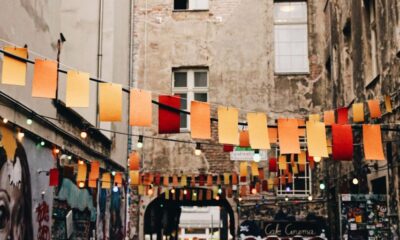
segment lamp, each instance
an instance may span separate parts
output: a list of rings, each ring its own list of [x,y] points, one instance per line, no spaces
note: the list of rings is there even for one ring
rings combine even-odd
[[[138,137],[137,148],[139,148],[139,149],[143,147],[143,135],[141,135]]]
[[[201,155],[202,151],[201,152],[201,147],[200,143],[196,143],[195,154],[197,156]]]
[[[253,159],[255,162],[259,162],[261,159],[260,154],[258,149],[255,149],[254,152]]]

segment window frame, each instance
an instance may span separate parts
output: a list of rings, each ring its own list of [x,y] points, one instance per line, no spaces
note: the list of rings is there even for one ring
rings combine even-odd
[[[286,0],[274,0],[274,8],[273,12],[274,12],[273,20],[274,44],[274,75],[299,75],[310,74],[309,57],[309,50],[308,27],[308,5],[306,0],[296,0],[292,1]],[[277,45],[276,32],[277,26],[304,26],[306,30],[306,53],[304,56],[306,61],[307,61],[306,68],[304,71],[299,69],[291,70],[278,70],[278,56],[288,56],[291,60],[295,56],[303,56],[303,55],[295,55],[292,53],[288,55],[277,55]],[[306,17],[305,20],[299,20],[295,21],[290,19],[288,21],[284,22],[277,21],[275,14],[275,9],[277,5],[282,4],[293,4],[296,3],[304,3],[305,7],[305,13]],[[289,41],[289,43],[293,43],[293,41]]]
[[[207,94],[207,103],[209,100],[209,70],[207,67],[201,68],[192,67],[194,68],[172,68],[172,75],[171,79],[172,83],[172,95],[182,94],[186,94],[186,101],[187,105],[184,109],[181,105],[181,109],[190,112],[191,101],[195,101],[195,93],[203,93]],[[203,72],[207,73],[207,83],[206,87],[195,87],[195,72]],[[187,74],[186,83],[186,87],[175,87],[175,72],[186,72]],[[190,132],[190,115],[186,115],[187,123],[186,127],[180,127],[181,132]]]
[[[201,0],[203,1],[207,1],[207,8],[191,8],[194,6],[191,6],[191,1],[194,1],[192,0],[186,0],[187,2],[187,8],[183,9],[176,9],[175,6],[175,1],[177,0],[175,0],[172,2],[172,6],[173,12],[194,12],[209,11],[210,7],[210,5],[209,7],[210,1],[208,0]]]

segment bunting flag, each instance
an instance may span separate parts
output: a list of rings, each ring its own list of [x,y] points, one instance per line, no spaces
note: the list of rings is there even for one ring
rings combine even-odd
[[[370,114],[371,119],[380,118],[382,114],[381,113],[380,107],[380,103],[378,99],[373,99],[375,100],[369,100],[367,101]]]
[[[381,129],[380,125],[369,125],[364,124],[362,128],[363,130],[363,139],[364,151],[365,159],[368,160],[385,160],[382,143]]]
[[[310,120],[308,121],[320,121],[320,115],[318,114],[310,114],[308,119]]]
[[[278,128],[279,144],[280,154],[300,153],[300,146],[298,132],[298,123],[297,119],[278,119]]]
[[[304,165],[306,164],[306,160],[307,158],[306,153],[305,151],[301,151],[299,155],[298,156],[298,164],[300,165]]]
[[[36,58],[34,68],[34,73],[32,83],[32,97],[37,97],[48,98],[52,99],[56,98],[57,84],[57,63],[53,61],[37,59]]]
[[[129,169],[132,170],[139,170],[140,168],[140,156],[138,152],[136,151],[132,151],[129,156]]]
[[[111,122],[122,121],[122,87],[120,84],[108,83],[99,83],[99,121]]]
[[[224,144],[223,147],[223,152],[232,152],[234,150],[234,146],[232,145],[228,145]]]
[[[164,175],[163,178],[163,186],[168,187],[169,185],[169,176],[168,175]]]
[[[82,163],[78,164],[78,167],[76,181],[77,183],[82,182],[86,182],[87,170],[87,165],[85,163]]]
[[[279,164],[279,170],[286,170],[287,168],[286,156],[282,155],[280,156],[279,157],[279,161],[278,166]]]
[[[199,186],[204,186],[205,184],[205,177],[202,173],[199,177]]]
[[[151,92],[143,90],[132,88],[130,91],[130,102],[129,109],[130,107],[129,114],[130,114],[129,123],[131,126],[146,127],[151,127],[152,123],[152,99]]]
[[[89,175],[89,179],[88,186],[91,188],[97,188],[97,179],[99,178],[100,170],[100,165],[99,161],[92,161],[91,164],[91,170]]]
[[[308,150],[310,155],[314,157],[328,157],[328,152],[327,148],[326,139],[325,124],[321,122],[317,121],[314,121],[310,120],[312,121],[307,121],[306,125],[307,137],[307,144]]]
[[[238,183],[238,176],[236,172],[233,172],[232,175],[232,185],[237,185]]]
[[[247,171],[248,163],[246,162],[240,162],[240,177],[247,177],[247,173],[248,175]]]
[[[248,112],[247,117],[249,132],[249,138],[252,149],[270,149],[270,144],[269,140],[267,122],[267,118],[266,114],[262,113],[249,113]]]
[[[102,176],[101,183],[102,181],[101,188],[104,189],[110,189],[111,187],[111,174],[109,173],[103,173]]]
[[[385,104],[386,112],[391,113],[392,113],[392,108],[391,97],[389,96],[385,96]]]
[[[337,114],[338,118],[337,123],[340,124],[348,124],[348,108],[344,107],[337,109]]]
[[[72,70],[67,71],[66,97],[66,106],[69,107],[89,107],[89,73],[80,72]]]
[[[274,144],[278,142],[278,135],[277,128],[268,128],[268,132],[269,140],[270,144]]]
[[[187,179],[186,175],[182,175],[181,178],[181,184],[180,182],[181,187],[183,187],[187,186]]]
[[[258,175],[260,180],[264,180],[265,179],[264,168],[259,168],[258,171]]]
[[[2,69],[2,84],[5,84],[21,86],[25,86],[26,76],[26,68],[27,70],[26,62],[18,60],[5,54],[4,55]],[[19,48],[8,46],[4,47],[4,51],[10,54],[26,59],[28,55],[27,48]]]
[[[179,176],[173,175],[172,180],[172,186],[174,187],[178,187],[179,184],[178,177]]]
[[[57,168],[54,168],[49,170],[49,186],[58,186],[59,184],[59,172]]]
[[[117,172],[114,177],[114,185],[119,186],[117,187],[122,187],[122,174],[121,172]]]
[[[156,185],[160,185],[161,183],[161,177],[160,173],[156,173],[154,183]]]
[[[247,186],[243,185],[242,185],[240,189],[240,195],[241,197],[245,197],[247,194]]]
[[[353,113],[353,122],[364,122],[364,104],[362,103],[356,103],[352,105]]]
[[[169,189],[165,189],[164,194],[165,199],[168,200],[170,199],[169,194],[170,196],[170,192]]]
[[[191,104],[190,127],[191,125],[191,137],[194,139],[210,139],[211,137],[211,132],[210,111],[210,106],[209,104],[204,102],[192,101]]]
[[[295,163],[291,165],[293,174],[295,174],[295,175],[299,173],[297,164]]]
[[[353,158],[353,138],[352,129],[350,125],[345,125],[333,124],[332,127],[332,149],[333,159],[336,160],[352,160]]]
[[[230,183],[230,174],[228,173],[224,173],[224,185],[229,185]]]
[[[180,131],[180,114],[179,110],[181,106],[180,97],[178,96],[172,96],[160,95],[159,98],[159,103],[163,105],[159,105],[159,123],[158,121],[159,133],[162,134],[175,133],[179,133]],[[168,109],[167,107],[161,106],[164,105],[177,110]]]
[[[241,132],[240,130],[239,137],[239,146],[242,147],[250,147],[249,136],[249,132],[246,130],[242,130]]]
[[[275,158],[271,158],[270,157],[269,162],[268,168],[269,172],[276,172],[278,171],[277,166],[277,159]]]
[[[212,186],[213,184],[213,177],[210,173],[207,177],[207,186]]]
[[[239,143],[238,122],[238,110],[235,108],[231,108],[220,106],[218,108],[218,132],[219,142],[223,144],[227,144],[238,145]]]
[[[256,162],[251,162],[251,172],[252,176],[259,176],[258,165],[258,163]]]
[[[324,122],[326,126],[332,126],[330,125],[335,124],[335,112],[332,110],[328,111],[325,111],[324,114]]]

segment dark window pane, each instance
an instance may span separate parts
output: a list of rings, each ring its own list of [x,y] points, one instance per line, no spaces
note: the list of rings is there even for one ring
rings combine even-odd
[[[187,72],[175,72],[174,75],[174,87],[187,87]]]
[[[196,72],[194,73],[195,83],[195,87],[207,87],[207,72]]]
[[[207,93],[195,93],[194,95],[194,99],[197,101],[206,102],[208,101],[208,98]]]
[[[174,0],[174,9],[178,10],[182,10],[183,8],[183,10],[188,8],[188,0]]]
[[[177,93],[179,94],[175,94],[175,96],[179,96],[180,98],[181,107],[179,108],[183,109],[187,109],[187,94],[185,93]]]
[[[181,113],[180,116],[180,128],[187,128],[187,115],[185,113]]]

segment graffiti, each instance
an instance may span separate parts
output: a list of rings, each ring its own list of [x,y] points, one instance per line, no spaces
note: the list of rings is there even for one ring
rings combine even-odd
[[[32,211],[31,184],[29,167],[26,153],[24,148],[20,142],[16,141],[13,133],[9,130],[1,127],[0,132],[0,215],[0,239],[18,239],[25,240],[32,239],[33,234],[32,219]]]
[[[46,202],[42,201],[44,202],[40,203],[36,209],[37,216],[37,220],[39,225],[38,230],[38,240],[48,240],[50,239],[49,226],[45,224],[49,222],[49,207]]]

